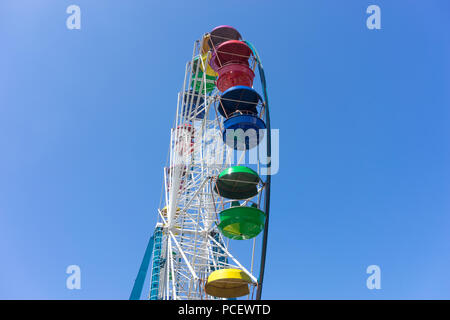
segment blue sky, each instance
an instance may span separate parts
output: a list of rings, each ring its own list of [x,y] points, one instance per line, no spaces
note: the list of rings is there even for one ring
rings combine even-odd
[[[226,5],[215,1],[7,0],[0,3],[0,299],[127,299],[155,221],[171,126],[175,115],[177,94],[182,85],[185,63],[192,54],[193,41],[217,25],[233,25],[257,47],[264,64],[268,83],[272,126],[280,130],[280,172],[273,177],[270,233],[263,299],[450,299],[450,291],[450,92],[450,5],[446,0],[347,1],[226,1]],[[82,269],[82,290],[66,290],[66,266],[77,263]],[[365,10],[371,3],[381,6],[381,30],[367,30]],[[66,29],[66,8],[72,4],[81,6],[82,30]],[[381,266],[381,290],[366,289],[366,267],[373,264]]]

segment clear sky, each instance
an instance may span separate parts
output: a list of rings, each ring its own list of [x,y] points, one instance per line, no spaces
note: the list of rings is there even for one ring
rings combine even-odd
[[[450,64],[450,2],[443,0],[345,0],[271,1],[264,0],[194,1],[102,0],[1,0],[0,5],[0,299],[127,299],[155,223],[172,122],[176,111],[177,93],[182,85],[185,63],[191,56],[194,41],[217,25],[232,25],[259,50],[266,71],[271,109],[272,127],[280,130],[280,172],[272,178],[271,221],[263,299],[414,299],[423,298],[450,299]],[[66,290],[66,266],[74,264],[82,267],[82,290]],[[81,30],[66,29],[66,8],[73,3],[81,7]],[[381,30],[366,29],[366,8],[373,3],[381,7]],[[366,288],[366,267],[375,264],[381,267],[381,291]]]

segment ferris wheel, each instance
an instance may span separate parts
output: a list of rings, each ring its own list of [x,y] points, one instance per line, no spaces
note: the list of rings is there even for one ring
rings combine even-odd
[[[147,271],[151,270],[149,293],[147,297],[151,300],[250,299],[260,299],[264,274],[268,229],[270,197],[270,121],[264,72],[257,52],[250,42],[243,40],[241,34],[232,26],[218,26],[195,42],[191,61],[187,61],[182,89],[179,93],[175,119],[171,134],[168,162],[165,168],[161,203],[157,213],[158,221],[146,250],[130,299],[140,299]],[[257,73],[260,81],[254,81]]]

